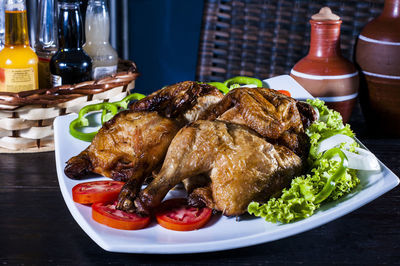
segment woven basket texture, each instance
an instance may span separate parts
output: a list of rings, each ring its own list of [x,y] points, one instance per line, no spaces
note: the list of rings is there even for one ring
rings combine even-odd
[[[119,72],[111,76],[94,81],[88,81],[73,85],[65,85],[51,89],[45,89],[26,91],[18,93],[14,93],[0,92],[0,153],[16,153],[41,152],[54,150],[54,139],[53,122],[56,117],[73,112],[78,112],[83,106],[108,101],[112,102],[120,100],[126,96],[134,87],[136,77],[139,75],[135,64],[129,61],[120,61],[118,68]]]
[[[331,1],[309,0],[266,0],[262,1],[248,0],[238,1],[216,0],[205,0],[201,34],[198,57],[197,74],[196,79],[202,81],[223,81],[234,76],[242,75],[256,77],[262,79],[289,73],[294,64],[307,54],[309,46],[310,32],[310,26],[309,21],[312,15],[318,12],[320,8],[327,6],[331,8],[334,13],[340,16],[343,22],[341,28],[341,46],[343,56],[352,61],[356,39],[360,32],[367,22],[379,15],[383,7],[383,0],[351,0]]]

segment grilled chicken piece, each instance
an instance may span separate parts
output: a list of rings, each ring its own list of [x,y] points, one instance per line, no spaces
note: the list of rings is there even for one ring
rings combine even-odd
[[[97,173],[117,180],[128,181],[120,193],[119,206],[129,209],[131,205],[130,197],[136,196],[145,178],[149,176],[162,163],[171,140],[182,126],[195,120],[210,105],[222,99],[223,95],[213,86],[187,81],[166,87],[131,105],[129,110],[121,112],[108,122],[104,124],[88,148],[68,161],[64,171],[67,176],[74,179],[81,179],[91,172]]]
[[[105,123],[93,140],[90,146],[77,156],[73,157],[69,160],[65,169],[66,175],[72,178],[79,178],[90,172],[97,173],[115,180],[127,181],[130,178],[136,179],[140,177],[149,175],[158,164],[160,160],[159,158],[164,156],[171,141],[180,128],[177,122],[172,119],[162,117],[155,112],[135,112],[123,111],[117,115],[111,120]]]
[[[249,203],[254,200],[265,200],[288,185],[293,176],[301,173],[302,167],[302,159],[286,147],[269,143],[257,133],[245,126],[219,121],[202,121],[196,122],[181,129],[171,142],[167,154],[160,172],[155,175],[155,179],[141,192],[134,202],[139,213],[148,214],[158,206],[170,189],[183,180],[187,178],[204,174],[208,175],[211,180],[209,188],[198,188],[194,190],[195,200],[224,213],[229,216],[241,214],[245,212]]]
[[[278,143],[287,147],[302,157],[306,156],[308,149],[308,139],[304,132],[304,128],[303,124],[307,126],[311,122],[315,120],[315,112],[311,106],[306,103],[302,103],[290,97],[288,97],[274,90],[266,88],[238,88],[230,92],[219,102],[211,107],[201,115],[200,119],[214,120],[216,119],[238,124],[245,125],[258,133],[272,143]]]
[[[145,111],[147,112],[152,111],[158,112],[161,116],[169,118],[174,118],[178,120],[183,120],[184,123],[189,123],[197,120],[208,107],[218,102],[223,98],[223,94],[213,86],[206,84],[200,84],[196,82],[188,81],[184,81],[164,88],[155,92],[141,100],[134,103],[130,106],[130,110],[138,112]]]

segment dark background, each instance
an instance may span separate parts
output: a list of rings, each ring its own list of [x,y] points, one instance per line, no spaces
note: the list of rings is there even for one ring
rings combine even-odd
[[[129,59],[136,62],[142,75],[137,81],[136,85],[137,91],[148,93],[158,89],[165,85],[174,83],[185,80],[194,80],[195,76],[199,38],[200,34],[203,5],[203,0],[135,0],[129,2],[129,21],[130,25],[129,46],[130,50]]]

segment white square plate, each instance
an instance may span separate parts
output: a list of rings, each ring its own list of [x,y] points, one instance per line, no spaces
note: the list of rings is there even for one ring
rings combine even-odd
[[[61,191],[67,206],[74,218],[81,227],[99,246],[108,251],[132,253],[175,254],[205,252],[223,250],[248,246],[271,241],[297,234],[324,224],[342,216],[356,209],[373,200],[398,185],[399,179],[384,165],[380,161],[381,171],[371,172],[359,171],[358,175],[361,182],[355,191],[339,200],[325,204],[311,217],[291,224],[274,224],[267,222],[260,218],[245,216],[238,221],[234,218],[215,215],[206,227],[196,231],[182,232],[167,230],[153,222],[145,229],[133,231],[118,230],[104,226],[91,219],[91,207],[72,202],[72,188],[77,184],[88,180],[79,181],[70,179],[64,174],[65,163],[68,159],[76,155],[90,144],[76,139],[69,134],[69,123],[76,117],[76,113],[65,116],[57,117],[54,123],[56,167]],[[290,77],[285,75],[263,81],[271,88],[288,90],[294,98],[303,99],[313,97]],[[176,197],[183,192],[177,191],[171,191],[167,197]],[[98,177],[90,180],[107,180],[103,177]]]

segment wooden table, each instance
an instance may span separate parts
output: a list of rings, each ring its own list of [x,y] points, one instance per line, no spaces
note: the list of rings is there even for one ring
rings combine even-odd
[[[172,264],[176,265],[235,264],[264,264],[268,263],[279,264],[323,264],[327,263],[350,264],[372,264],[385,263],[389,264],[400,263],[400,188],[396,188],[369,204],[337,220],[307,232],[273,242],[250,247],[213,253],[178,255],[150,255],[110,253],[103,250],[89,238],[73,219],[64,202],[58,185],[53,152],[34,154],[0,154],[0,260],[1,264],[50,265],[120,264]],[[354,113],[350,123],[364,144],[396,174],[400,176],[400,139],[375,139],[370,137],[363,124],[364,123],[358,107]]]

